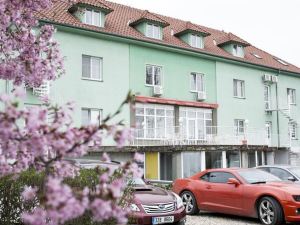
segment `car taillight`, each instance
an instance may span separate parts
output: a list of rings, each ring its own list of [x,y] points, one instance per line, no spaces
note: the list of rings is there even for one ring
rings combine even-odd
[[[298,202],[300,202],[300,195],[293,195],[294,200]]]

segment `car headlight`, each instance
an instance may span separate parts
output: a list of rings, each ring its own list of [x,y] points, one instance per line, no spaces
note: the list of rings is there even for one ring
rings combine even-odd
[[[136,204],[130,204],[130,207],[131,211],[137,212],[140,211],[140,210]]]
[[[178,210],[179,208],[183,207],[183,202],[180,196],[175,193],[173,193],[176,199],[176,206]]]

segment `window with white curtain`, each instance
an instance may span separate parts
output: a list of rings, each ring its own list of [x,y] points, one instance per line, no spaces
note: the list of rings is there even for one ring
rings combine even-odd
[[[190,140],[206,140],[208,135],[212,135],[214,133],[214,129],[212,126],[212,110],[206,109],[187,107],[180,107],[179,110],[179,116],[180,132],[183,138]]]
[[[288,104],[296,104],[296,90],[291,88],[288,88],[287,91],[288,100]]]
[[[146,36],[151,38],[158,39],[162,39],[161,31],[161,27],[159,25],[147,23],[146,26]]]
[[[83,108],[81,109],[82,119],[82,124],[83,126],[92,125],[99,125],[102,118],[101,117],[102,111],[101,109]]]
[[[195,34],[191,34],[190,39],[190,44],[192,47],[199,48],[203,48],[203,38],[200,36]]]
[[[241,119],[235,119],[234,122],[235,134],[236,136],[240,135],[244,135],[245,131],[245,120]]]
[[[146,65],[146,85],[151,86],[162,86],[162,68],[161,66],[151,65]]]
[[[103,59],[99,57],[90,56],[86,55],[82,55],[82,78],[87,79],[101,81],[103,80],[102,73],[102,69]]]
[[[234,44],[233,47],[233,55],[239,57],[244,57],[244,47],[240,45]]]
[[[174,123],[174,107],[172,106],[153,104],[136,104],[136,108],[135,113],[137,138],[148,139],[164,139],[170,137],[174,134],[175,130]]]
[[[234,97],[241,98],[245,98],[245,81],[241,80],[234,79],[233,82]]]
[[[201,171],[201,152],[182,152],[182,154],[183,160],[182,158],[183,164],[183,176],[184,178],[189,177]]]
[[[101,27],[102,25],[101,16],[102,18],[102,13],[103,12],[92,9],[86,9],[84,15],[84,20],[83,22],[87,24],[96,26]]]
[[[190,88],[191,92],[204,92],[205,90],[204,78],[204,74],[198,73],[194,73],[194,72],[190,74]]]

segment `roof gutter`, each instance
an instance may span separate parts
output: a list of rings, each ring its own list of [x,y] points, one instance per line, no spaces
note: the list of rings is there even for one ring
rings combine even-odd
[[[70,25],[46,20],[38,20],[42,23],[47,24],[51,24],[64,28],[70,28],[73,30],[79,30],[90,33],[104,36],[109,37],[109,38],[114,37],[119,41],[127,42],[140,45],[149,47],[162,48],[167,48],[168,50],[178,52],[184,54],[188,54],[196,56],[201,56],[207,59],[216,60],[218,60],[222,62],[228,62],[241,65],[246,65],[251,66],[257,68],[263,68],[273,72],[276,73],[279,69],[263,65],[255,64],[256,63],[247,62],[236,59],[230,59],[226,57],[220,56],[214,54],[203,52],[193,51],[195,50],[179,47],[173,46],[162,43],[154,43],[150,41],[145,40],[141,40],[134,38],[100,31],[96,31],[85,28]],[[300,73],[293,72],[285,70],[280,70],[283,72],[288,75],[296,76],[300,76]]]

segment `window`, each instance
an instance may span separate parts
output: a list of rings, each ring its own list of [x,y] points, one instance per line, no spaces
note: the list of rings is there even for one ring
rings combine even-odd
[[[191,34],[190,39],[190,44],[192,47],[199,48],[203,48],[203,38],[200,36],[199,35]]]
[[[172,153],[162,153],[162,152],[159,154],[160,158],[159,160],[160,164],[160,179],[162,180],[166,180],[170,181],[174,180],[179,177],[181,177],[180,170],[178,170],[178,167],[180,167],[180,154]]]
[[[209,182],[209,177],[210,173],[207,173],[201,177],[200,176],[200,180],[202,180],[208,182]]]
[[[162,39],[161,31],[161,27],[159,25],[151,24],[147,23],[146,28],[146,36],[151,38],[158,39]]]
[[[274,59],[283,65],[286,66],[288,66],[288,64],[284,61],[280,59],[276,58]]]
[[[239,80],[235,79],[233,80],[234,92],[234,97],[241,98],[245,98],[245,82],[243,80]]]
[[[296,104],[296,90],[291,88],[288,88],[287,90],[288,104]]]
[[[207,151],[205,152],[206,160],[206,169],[217,168],[222,168],[222,152],[220,151]]]
[[[199,73],[191,73],[190,76],[190,86],[191,92],[203,92],[205,91],[204,80],[204,75]]]
[[[297,124],[295,123],[291,123],[289,124],[290,130],[290,134],[292,139],[297,139]]]
[[[146,85],[155,86],[162,86],[162,67],[153,65],[147,65],[146,68]]]
[[[238,136],[240,135],[244,135],[245,131],[245,120],[237,119],[234,120],[235,135]]]
[[[101,16],[102,18],[101,12],[93,9],[86,9],[84,16],[84,20],[83,22],[87,24],[96,26],[101,27],[102,25]]]
[[[282,169],[278,168],[270,167],[269,169],[271,174],[275,175],[275,176],[280,178],[281,179],[285,181],[288,181],[290,177],[293,177],[293,175],[286,171]]]
[[[244,57],[244,50],[243,46],[235,44],[233,46],[233,55],[239,57]]]
[[[83,126],[92,125],[99,125],[101,120],[101,114],[102,110],[98,109],[94,109],[84,108],[81,110],[82,116],[82,124]]]
[[[257,155],[256,151],[250,151],[252,152],[248,152],[248,168],[252,168],[257,166],[256,157],[256,153]]]
[[[136,118],[135,116],[136,122],[136,134],[137,138],[142,139],[164,139],[167,137],[174,135],[175,130],[174,123],[174,107],[170,106],[150,104],[136,104]]]
[[[252,53],[253,56],[259,59],[261,59],[263,58],[259,55],[255,53]]]
[[[265,106],[265,110],[270,110],[271,108],[271,98],[270,87],[269,85],[265,85],[264,88],[264,98]]]
[[[234,178],[236,177],[232,174],[227,172],[211,172],[209,178],[209,182],[214,183],[227,183],[229,178]]]
[[[201,152],[184,152],[182,153],[183,161],[183,177],[189,177],[201,171]]]
[[[226,151],[226,152],[227,168],[238,167],[240,167],[240,151]]]
[[[90,56],[84,55],[82,55],[82,78],[87,79],[102,81],[102,58]]]
[[[212,110],[206,109],[195,108],[187,107],[180,107],[179,110],[179,115],[180,133],[181,137],[190,141],[191,140],[203,140],[203,141],[210,137],[210,135],[212,135],[214,131],[214,127],[212,127]]]

